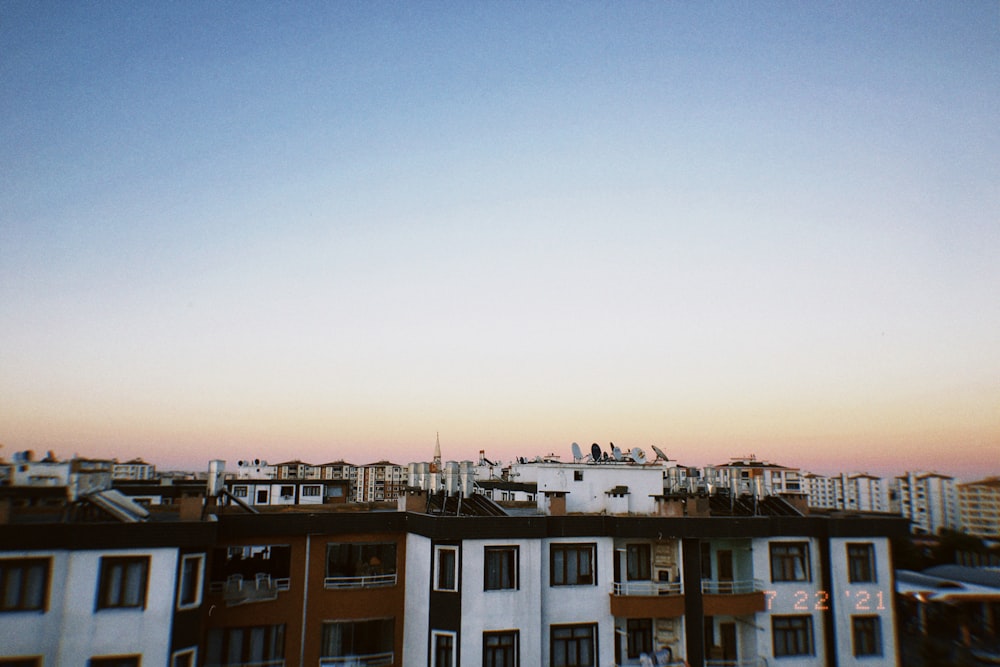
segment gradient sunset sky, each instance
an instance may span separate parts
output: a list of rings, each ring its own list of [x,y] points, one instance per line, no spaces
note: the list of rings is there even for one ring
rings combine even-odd
[[[22,450],[151,460],[163,468],[204,469],[209,458],[368,462],[429,460],[439,431],[445,459],[569,453],[571,441],[659,448],[690,466],[747,454],[819,472],[937,470],[969,479],[1000,473],[1000,5],[996,2],[233,2],[0,2],[0,457]]]

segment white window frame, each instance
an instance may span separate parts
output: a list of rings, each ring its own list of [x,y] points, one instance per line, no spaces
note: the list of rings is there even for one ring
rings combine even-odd
[[[437,637],[449,636],[452,640],[451,647],[451,665],[457,665],[457,632],[453,631],[432,630],[431,635],[431,642],[430,646],[431,650],[430,663],[430,667],[440,667],[437,662]]]
[[[434,547],[434,567],[433,590],[437,591],[452,592],[458,592],[460,583],[459,580],[459,550],[457,545],[438,545]],[[454,588],[440,588],[439,585],[440,580],[441,554],[446,551],[451,551],[454,555],[454,574],[453,576]]]
[[[187,610],[197,608],[202,604],[205,570],[205,564],[206,558],[205,554],[199,553],[193,554],[185,554],[181,556],[181,561],[179,570],[176,606],[178,610]],[[183,604],[181,598],[183,587],[184,562],[188,560],[195,560],[199,561],[196,571],[195,600],[192,602]]]
[[[177,667],[179,658],[190,657],[190,664],[194,666],[198,665],[197,645],[193,647],[187,648],[176,651],[171,655],[171,667]]]

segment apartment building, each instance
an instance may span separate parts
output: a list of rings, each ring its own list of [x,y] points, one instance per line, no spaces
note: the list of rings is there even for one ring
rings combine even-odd
[[[362,503],[388,501],[394,501],[405,491],[408,478],[408,467],[382,460],[374,463],[355,466],[356,474],[352,501]]]
[[[960,515],[957,486],[953,477],[937,473],[908,472],[895,478],[891,496],[892,511],[900,514],[911,521],[911,531],[916,534],[937,534],[941,529],[960,530]]]
[[[703,471],[704,482],[716,488],[728,488],[737,493],[764,495],[793,495],[804,494],[806,490],[803,485],[801,471],[797,468],[786,467],[763,460],[759,460],[752,454],[750,457],[730,459],[729,463],[705,467]]]
[[[482,515],[486,501],[460,493],[453,503],[419,502],[431,491],[408,488],[396,511],[358,512],[289,511],[251,515],[234,506],[203,522],[198,512],[125,525],[91,513],[87,524],[27,522],[0,526],[0,584],[5,592],[0,613],[0,636],[16,638],[0,644],[0,658],[26,665],[128,665],[285,666],[390,665],[640,666],[651,662],[713,667],[768,664],[890,666],[898,663],[888,538],[907,532],[901,518],[809,516],[779,497],[687,495],[630,501],[654,488],[642,466],[564,465],[565,488],[548,490],[600,509],[581,513],[530,513],[514,516]],[[541,479],[560,479],[554,465]]]
[[[112,470],[112,480],[152,480],[156,478],[156,472],[155,465],[146,462],[140,458],[136,458],[122,463],[114,460]]]
[[[984,538],[994,540],[1000,540],[1000,477],[990,477],[982,480],[957,485],[961,527],[964,532]]]
[[[889,489],[882,478],[866,473],[858,473],[827,476],[807,472],[803,477],[808,506],[819,509],[872,512],[890,512]]]

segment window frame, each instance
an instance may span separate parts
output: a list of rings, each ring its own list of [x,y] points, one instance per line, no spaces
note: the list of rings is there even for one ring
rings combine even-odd
[[[51,581],[52,557],[29,557],[27,558],[8,558],[0,559],[0,613],[37,612],[46,613],[48,609]],[[30,572],[36,568],[41,568],[42,575],[41,589],[38,596],[38,604],[28,605],[27,585]],[[14,570],[19,571],[19,589],[16,602],[12,606],[7,605],[8,593],[7,589],[11,584],[11,575]]]
[[[800,615],[776,615],[771,617],[772,625],[772,651],[775,658],[810,656],[815,656],[815,638],[813,626],[813,616],[808,614]],[[798,633],[804,633],[804,639],[806,644],[801,651],[797,651],[800,637]],[[778,641],[779,633],[783,637],[783,641]],[[793,627],[800,622],[802,627]],[[780,623],[786,627],[779,627]],[[796,652],[789,651],[790,648]]]
[[[98,569],[97,593],[95,611],[113,610],[145,610],[148,596],[151,557],[148,555],[130,556],[101,556]],[[140,600],[133,604],[125,601],[126,595],[125,591],[129,584],[129,566],[138,564],[142,566]],[[112,573],[115,566],[120,566],[122,570],[119,595],[117,600],[109,600]]]
[[[430,648],[431,652],[430,659],[430,667],[457,667],[457,663],[458,633],[455,631],[441,630],[432,630],[431,635]],[[450,653],[446,660],[439,660],[439,641],[446,639],[450,641]]]
[[[443,592],[458,592],[460,587],[459,576],[460,571],[459,562],[459,547],[456,545],[435,545],[434,550],[434,568],[432,584],[434,591]],[[443,573],[442,558],[445,553],[452,553],[452,561],[449,567],[450,571],[451,587],[443,586],[441,577]]]
[[[776,583],[787,582],[812,582],[811,554],[808,541],[795,541],[769,542],[769,548],[771,581]],[[801,577],[795,575],[795,563],[801,563],[803,573]],[[798,554],[790,553],[793,549],[800,549],[802,551]],[[777,553],[783,549],[785,553]]]
[[[183,667],[183,664],[187,664],[191,667],[197,667],[198,663],[198,651],[197,646],[176,650],[171,655],[171,667]],[[177,661],[182,658],[189,658],[191,662],[182,664]]]
[[[549,550],[550,554],[550,586],[597,586],[597,543],[552,543]],[[570,553],[575,557],[577,575],[575,580],[569,582],[567,564]],[[581,562],[580,555],[585,553],[590,555],[588,565],[590,581],[587,581],[581,573]],[[557,568],[557,553],[562,553],[562,563],[561,568]]]
[[[395,629],[396,621],[395,617],[377,617],[379,618],[326,620],[322,623],[321,631],[320,658],[348,658],[354,656],[388,653],[395,655]],[[329,643],[328,628],[335,625],[349,626],[350,632],[348,640],[349,646],[344,647],[344,638],[342,629],[341,649],[340,655],[333,655],[326,645]],[[372,637],[387,629],[388,637],[379,637],[378,641],[380,645],[374,646],[367,643]]]
[[[206,554],[198,553],[192,554],[182,554],[179,564],[177,588],[176,608],[181,611],[199,608],[202,602],[205,577]],[[189,561],[198,561],[194,575],[195,579],[194,590],[194,599],[189,602],[185,602],[183,598],[185,591],[185,563]]]
[[[483,667],[519,667],[520,661],[519,630],[512,630],[483,631]],[[503,644],[489,645],[490,639],[511,639],[510,644]],[[498,662],[496,658],[497,651],[501,654]]]
[[[862,658],[871,657],[880,657],[884,655],[881,617],[877,615],[851,615],[851,624],[852,653],[854,657]],[[859,641],[867,632],[867,640],[873,644],[870,650],[860,651],[869,647],[862,645],[865,640]],[[870,623],[870,627],[860,627]]]
[[[653,620],[649,618],[626,618],[626,655],[629,660],[638,660],[644,652],[651,656],[653,652],[655,630]],[[643,644],[637,647],[636,644]]]
[[[549,666],[554,667],[595,667],[598,663],[598,636],[596,623],[589,623],[585,624],[556,624],[550,625],[550,657]],[[577,651],[577,660],[570,662],[569,657],[570,652],[568,649],[571,644],[575,644],[578,648],[583,641],[587,643],[588,639],[582,636],[575,636],[576,632],[587,630],[589,635],[589,647],[591,660],[587,662],[579,662],[579,651]],[[567,660],[557,662],[556,655],[557,641],[565,643],[564,653]],[[570,632],[570,637],[560,638],[556,637],[556,632]]]
[[[88,667],[122,667],[129,666],[140,667],[142,662],[142,656],[134,654],[127,654],[123,655],[92,656],[88,661]]]
[[[877,573],[875,565],[875,553],[874,544],[869,542],[851,542],[846,544],[848,583],[877,583]],[[861,570],[856,572],[856,565]]]
[[[652,581],[652,546],[648,543],[627,543],[625,547],[626,557],[626,581]],[[633,563],[635,566],[635,576],[633,576]],[[635,554],[635,558],[633,562],[633,554]]]
[[[519,545],[491,545],[484,547],[483,569],[484,575],[484,591],[519,590]],[[499,557],[506,561],[505,555],[509,557],[506,570],[509,576],[509,581],[491,582],[491,557]],[[503,568],[498,576],[503,581]]]

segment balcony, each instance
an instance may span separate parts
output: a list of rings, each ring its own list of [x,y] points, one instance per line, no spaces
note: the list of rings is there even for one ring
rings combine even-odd
[[[397,582],[397,577],[396,573],[387,574],[347,577],[325,577],[323,586],[327,589],[345,589],[370,588],[394,586]]]
[[[750,580],[702,580],[702,586],[704,614],[708,616],[721,615],[732,615],[736,616],[754,614],[765,610],[765,600],[762,581],[755,579]]]
[[[614,663],[614,667],[646,667],[649,663],[644,664],[641,660],[627,659],[621,662]],[[664,662],[657,662],[655,661],[651,663],[659,667],[687,667],[689,663],[683,660],[679,660]]]
[[[610,611],[613,616],[629,618],[676,618],[683,615],[685,602],[681,582],[629,581],[629,582],[614,582],[610,597]]]
[[[324,657],[319,659],[319,667],[375,667],[392,665],[394,662],[394,652],[379,653],[364,655],[356,655],[336,657]]]
[[[230,575],[225,582],[211,582],[209,588],[210,592],[222,594],[227,606],[233,606],[250,603],[277,600],[278,592],[290,590],[290,578],[273,579],[268,575],[262,573],[251,579],[245,579],[239,574]]]

